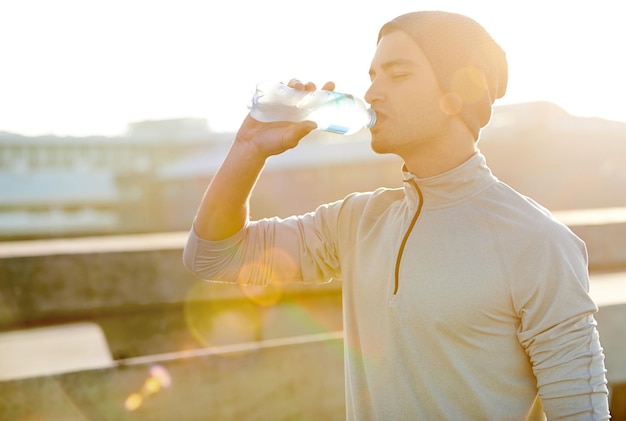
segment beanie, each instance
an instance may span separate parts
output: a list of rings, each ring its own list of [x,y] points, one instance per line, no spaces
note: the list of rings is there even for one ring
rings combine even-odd
[[[491,117],[493,102],[505,94],[508,76],[508,67],[505,53],[480,24],[468,17],[453,13],[437,11],[422,11],[401,15],[382,26],[378,36],[378,41],[386,34],[395,30],[404,31],[417,43],[429,61],[443,91],[442,106],[445,112],[459,116],[477,140],[480,129],[488,123]]]

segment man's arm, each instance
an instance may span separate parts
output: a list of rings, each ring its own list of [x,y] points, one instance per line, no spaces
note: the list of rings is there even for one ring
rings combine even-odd
[[[249,215],[249,197],[268,157],[279,154],[296,146],[303,137],[316,128],[315,123],[308,121],[298,123],[284,122],[260,123],[248,115],[242,124],[224,161],[214,176],[203,196],[194,221],[194,231],[201,238],[214,241],[226,239],[239,231],[245,224]],[[289,86],[310,91],[317,89],[313,83],[304,84],[293,79]],[[323,89],[334,89],[334,84],[330,82],[324,85]]]
[[[249,197],[268,157],[296,146],[299,140],[315,128],[315,123],[308,122],[298,123],[261,123],[247,116],[234,141],[224,161],[214,176],[203,196],[194,221],[194,230],[199,237],[209,240],[220,240],[230,237],[241,229],[247,220],[249,213]]]
[[[518,336],[531,361],[544,411],[549,419],[572,420],[605,420],[609,419],[607,382],[603,353],[594,317],[597,307],[589,295],[589,286],[587,254],[585,243],[562,225],[549,224],[541,227],[546,234],[543,241],[535,241],[532,252],[525,252],[535,265],[527,270],[521,267],[519,273],[528,276],[514,287],[516,300],[520,312],[521,320]]]

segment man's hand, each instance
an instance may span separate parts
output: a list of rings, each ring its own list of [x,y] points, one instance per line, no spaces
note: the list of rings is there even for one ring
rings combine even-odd
[[[224,161],[214,176],[203,197],[194,222],[194,230],[199,237],[208,240],[222,240],[233,235],[241,229],[249,217],[249,197],[268,156],[279,154],[297,145],[302,138],[316,127],[316,123],[309,121],[296,123],[290,122],[277,122],[265,123],[257,121],[248,115],[243,122]],[[304,84],[294,79],[288,85],[294,88],[313,92],[316,88],[313,83]],[[335,85],[331,82],[324,84],[324,89],[333,90]]]
[[[244,120],[235,137],[235,142],[240,146],[245,146],[248,151],[261,159],[265,159],[270,156],[279,154],[298,145],[301,139],[317,127],[315,123],[311,121],[297,122],[270,122],[268,123],[260,122],[248,115]],[[317,89],[315,84],[311,82],[304,83],[296,79],[292,79],[287,85],[297,90],[314,91]],[[325,90],[334,90],[335,86],[333,82],[327,82],[322,89]]]

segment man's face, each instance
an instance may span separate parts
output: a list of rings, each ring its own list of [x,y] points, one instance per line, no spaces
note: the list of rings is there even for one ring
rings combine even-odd
[[[395,153],[401,156],[419,152],[420,145],[435,142],[442,132],[447,117],[440,108],[441,90],[430,63],[422,51],[409,35],[402,31],[394,31],[382,36],[370,66],[371,85],[364,97],[377,113],[377,123],[371,130],[373,151],[380,153]]]

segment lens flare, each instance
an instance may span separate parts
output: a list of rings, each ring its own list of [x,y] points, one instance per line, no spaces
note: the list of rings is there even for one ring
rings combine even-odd
[[[192,286],[188,292],[183,308],[186,325],[193,338],[203,347],[226,345],[245,342],[255,341],[259,339],[261,320],[260,309],[249,301],[226,299],[211,300],[209,292],[211,285],[203,282]]]
[[[146,399],[160,392],[164,388],[171,386],[171,379],[168,371],[163,367],[158,365],[150,366],[149,375],[145,381],[140,391],[131,393],[125,400],[124,405],[127,411],[131,412],[140,408]]]
[[[320,298],[314,299],[307,297],[297,297],[287,302],[284,306],[288,311],[289,319],[301,324],[305,330],[318,332],[335,331],[341,331],[343,327],[342,321],[341,304],[341,297],[328,297],[323,302]]]
[[[266,308],[275,305],[283,298],[284,283],[297,281],[299,277],[295,260],[290,254],[278,247],[265,254],[258,260],[243,264],[233,282],[238,284],[245,300],[215,294],[221,288],[217,285],[204,282],[197,282],[188,290],[184,304],[184,317],[189,331],[196,341],[205,347],[257,341],[261,339],[262,317]]]
[[[168,388],[171,384],[171,378],[168,371],[163,367],[159,365],[155,365],[150,368],[150,374],[153,378],[157,380],[161,387]]]
[[[268,307],[276,304],[281,298],[283,294],[283,285],[297,280],[297,266],[292,255],[279,248],[273,248],[264,255],[263,261],[250,262],[242,266],[239,272],[237,281],[246,297],[256,304]],[[254,282],[258,280],[262,280],[263,284],[259,285]]]
[[[124,405],[127,410],[131,412],[136,410],[142,405],[143,401],[143,397],[138,393],[133,393],[127,397]]]
[[[142,389],[143,395],[147,396],[155,394],[159,392],[161,388],[161,385],[157,379],[153,377],[148,377],[150,378],[147,378]]]
[[[271,284],[266,286],[244,285],[240,285],[240,288],[245,296],[254,303],[265,307],[269,307],[275,305],[281,299],[283,290],[282,285],[278,284]]]
[[[473,103],[479,100],[484,96],[488,89],[488,88],[484,73],[478,68],[474,66],[467,66],[458,70],[454,75],[452,81],[452,88],[455,93],[460,96],[464,103]]]

